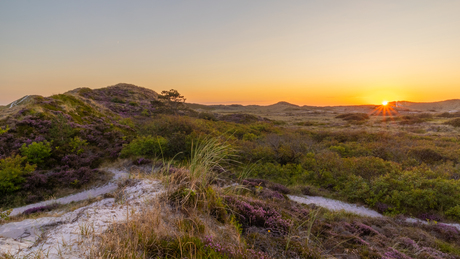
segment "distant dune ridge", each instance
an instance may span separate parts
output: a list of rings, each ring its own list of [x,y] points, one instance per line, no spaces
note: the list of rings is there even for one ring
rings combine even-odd
[[[101,109],[108,109],[117,112],[124,112],[123,104],[131,104],[131,106],[138,106],[140,110],[150,105],[151,101],[157,100],[159,94],[151,89],[140,87],[132,84],[122,83],[97,89],[83,88],[77,88],[66,92],[65,95],[71,95],[85,101],[85,102]],[[261,105],[242,105],[238,104],[222,105],[209,105],[190,103],[186,103],[189,108],[205,111],[215,110],[215,109],[239,112],[255,110],[253,111],[272,113],[277,112],[300,111],[309,111],[350,112],[370,112],[381,105],[358,105],[336,106],[311,106],[305,105],[301,106],[284,101],[265,106]],[[456,112],[460,111],[460,99],[453,99],[444,101],[432,102],[393,101],[388,104],[397,111],[420,112]],[[0,106],[0,118],[6,115],[15,113],[25,107],[36,103],[37,98],[41,98],[41,96],[35,95],[27,95],[4,106]]]

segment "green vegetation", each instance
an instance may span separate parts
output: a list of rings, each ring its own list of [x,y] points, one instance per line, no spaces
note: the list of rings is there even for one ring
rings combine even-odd
[[[8,132],[10,128],[9,128],[8,124],[5,128],[6,129],[0,128],[0,135]]]
[[[42,142],[33,142],[29,145],[28,145],[24,143],[21,148],[20,150],[22,155],[28,158],[26,160],[33,164],[40,165],[44,163],[46,158],[48,158],[51,154],[52,149],[51,147],[51,143],[46,141]]]
[[[164,152],[167,152],[167,148],[168,140],[162,137],[156,136],[141,136],[136,138],[130,143],[125,145],[120,153],[120,157],[129,157],[131,156],[136,157],[141,157],[141,156],[150,158],[157,157],[161,157]]]
[[[20,189],[20,184],[25,181],[24,176],[25,176],[35,170],[35,166],[25,163],[26,159],[27,158],[18,155],[6,158],[0,160],[0,193],[5,194],[13,192]]]

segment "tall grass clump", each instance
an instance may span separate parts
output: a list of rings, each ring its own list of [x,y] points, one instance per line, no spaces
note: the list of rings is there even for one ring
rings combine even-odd
[[[218,139],[214,138],[210,138],[202,141],[198,143],[194,148],[192,143],[192,149],[190,163],[189,168],[190,172],[191,182],[194,183],[198,182],[204,187],[208,185],[215,179],[216,175],[214,171],[223,171],[222,164],[227,163],[231,159],[233,151],[229,144],[225,143],[220,143]]]
[[[232,161],[234,151],[228,143],[222,142],[216,138],[207,138],[198,142],[196,145],[192,144],[191,151],[191,156],[186,168],[177,173],[173,174],[168,181],[171,183],[170,190],[170,197],[172,201],[180,203],[182,207],[192,205],[195,207],[205,208],[218,214],[223,214],[224,207],[220,195],[216,194],[211,184],[215,183],[219,179],[218,172],[224,172],[223,165]]]

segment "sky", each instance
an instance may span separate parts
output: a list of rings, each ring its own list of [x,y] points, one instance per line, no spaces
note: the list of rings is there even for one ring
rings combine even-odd
[[[69,1],[51,0],[31,1],[16,0],[12,1],[0,1],[0,104],[5,105],[25,95],[36,94],[46,96],[65,92],[79,87],[100,88],[120,83],[130,83],[157,91],[176,89],[187,98],[187,102],[209,104],[268,104],[285,101],[301,105],[345,105],[378,104],[385,100],[390,101],[402,100],[426,102],[460,98],[460,1],[439,0],[371,1],[326,0],[278,1],[265,0],[199,1],[147,1],[89,0]]]

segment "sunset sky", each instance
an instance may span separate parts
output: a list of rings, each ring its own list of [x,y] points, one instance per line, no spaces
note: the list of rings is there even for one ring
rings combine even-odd
[[[460,1],[434,0],[331,1],[327,0],[304,1],[214,1],[104,1],[100,0],[82,1],[0,1],[0,104],[7,104],[25,95],[37,94],[46,96],[63,92],[79,87],[100,88],[122,82],[150,88],[156,91],[176,89],[187,98],[187,102],[214,104],[218,103],[267,104],[285,101],[301,105],[332,105],[379,104],[384,100],[435,101],[460,98]]]

